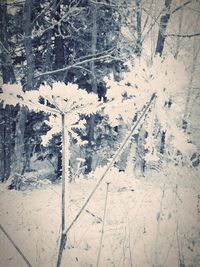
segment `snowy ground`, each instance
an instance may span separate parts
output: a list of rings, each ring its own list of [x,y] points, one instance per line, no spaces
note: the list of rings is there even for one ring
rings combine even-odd
[[[109,266],[122,267],[130,266],[139,267],[154,266],[185,267],[183,266],[194,267],[200,266],[200,183],[197,170],[169,166],[168,171],[159,173],[153,172],[144,177],[138,178],[114,170],[107,175],[110,182],[108,195],[105,225],[99,265],[103,267]],[[21,191],[6,191],[6,184],[0,184],[0,220],[1,224],[30,261],[32,266],[38,267],[43,266],[55,266],[60,227],[60,202],[61,184],[54,185],[48,184],[36,189]],[[71,230],[63,257],[62,266],[71,267],[83,267],[96,266],[100,243],[106,191],[106,179],[101,185],[87,207]],[[78,179],[70,186],[69,224],[80,208],[85,199],[91,191],[99,177],[91,179]],[[0,267],[22,267],[26,265],[21,257],[1,230],[0,235]]]

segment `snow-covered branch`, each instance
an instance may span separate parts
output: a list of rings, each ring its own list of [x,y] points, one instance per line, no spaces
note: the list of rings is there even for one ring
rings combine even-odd
[[[73,64],[60,69],[55,70],[51,71],[46,71],[48,72],[41,73],[35,76],[35,78],[38,78],[42,76],[54,74],[74,68],[83,64],[89,63],[89,62],[101,60],[105,59],[118,60],[123,61],[119,58],[115,57],[111,55],[106,55],[102,56],[90,58],[82,61],[77,62]]]

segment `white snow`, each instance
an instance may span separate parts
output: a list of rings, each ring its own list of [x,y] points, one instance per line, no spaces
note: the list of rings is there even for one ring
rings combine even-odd
[[[200,266],[200,184],[197,170],[186,167],[178,167],[171,164],[159,173],[153,172],[148,172],[145,178],[131,176],[113,169],[102,183],[92,199],[69,233],[67,245],[63,255],[62,266],[96,266],[97,257],[99,249],[106,190],[106,182],[110,182],[109,189],[102,249],[99,266],[117,266],[121,267],[132,266],[144,267],[153,266],[179,267],[182,260],[182,266]],[[26,256],[33,266],[55,266],[60,228],[61,184],[46,185],[38,189],[22,191],[8,191],[5,184],[0,184],[1,224]],[[70,201],[68,209],[69,217],[66,224],[70,223],[81,207],[84,201],[89,194],[100,177],[100,172],[96,171],[92,177],[76,179],[75,183],[70,184]],[[26,265],[3,233],[0,231],[0,258],[1,266],[10,267],[22,267]]]

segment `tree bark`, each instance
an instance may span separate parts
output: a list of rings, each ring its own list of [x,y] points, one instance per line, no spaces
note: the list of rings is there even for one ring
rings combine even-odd
[[[32,23],[31,16],[32,18],[33,1],[31,0],[26,0],[24,8],[23,23],[24,21],[24,34],[25,36],[24,41],[24,45],[26,57],[27,64],[26,67],[26,74],[27,78],[26,81],[25,90],[33,90],[34,88],[34,79],[35,63],[33,51],[32,41],[31,37],[32,33]]]
[[[34,77],[35,63],[31,36],[32,32],[32,19],[33,1],[31,0],[26,0],[24,7],[23,19],[24,29],[24,45],[26,57],[26,79],[24,89],[27,90],[33,90],[34,88]],[[24,107],[20,107],[20,109],[18,112],[16,126],[15,138],[14,159],[12,169],[12,173],[16,173],[21,174],[25,171],[24,167],[27,160],[28,159],[24,159],[29,155],[26,155],[25,150],[25,145],[24,147],[25,142],[24,138],[27,116],[28,110]]]
[[[166,39],[166,35],[165,35],[168,24],[170,17],[170,11],[172,0],[165,0],[165,8],[164,13],[161,17],[159,26],[159,30],[158,35],[156,48],[155,53],[155,55],[159,55],[161,57],[163,53],[165,41]],[[163,131],[161,131],[159,137],[160,135],[160,153],[163,154],[164,154],[165,148],[165,132]]]
[[[1,120],[0,127],[0,181],[4,181],[5,177],[5,164],[4,166],[5,162],[4,160],[5,156],[5,149],[4,151],[5,145],[5,124],[4,117],[5,111],[2,107],[1,105],[0,110],[1,108],[0,113],[0,122]]]
[[[92,12],[92,36],[91,49],[91,53],[93,56],[94,59],[95,57],[96,52],[97,48],[97,6],[98,5],[94,4],[91,6]],[[92,78],[92,91],[93,93],[97,93],[97,85],[95,65],[95,60],[92,60],[90,64],[90,69],[92,73],[93,77]]]
[[[164,47],[164,45],[166,37],[165,35],[169,19],[170,19],[170,9],[172,1],[173,0],[165,0],[165,12],[161,17],[159,26],[159,30],[158,35],[156,48],[155,52],[156,56],[157,54],[161,56],[162,56],[163,51]]]
[[[141,38],[141,0],[135,0],[136,4],[136,27],[137,37],[135,50],[135,54],[139,57],[141,56],[142,47]]]
[[[92,30],[91,47],[91,51],[92,55],[95,55],[96,54],[97,44],[97,5],[95,4],[91,4],[92,16]],[[94,138],[95,120],[95,116],[96,115],[92,114],[89,119],[89,124],[88,139],[89,147],[92,147],[92,143],[94,142]],[[97,82],[95,64],[95,60],[92,60],[90,64],[90,68],[92,75],[92,80],[91,84],[92,90],[93,93],[97,94]],[[93,169],[93,162],[92,155],[89,155],[87,159],[86,158],[87,167],[87,171],[88,173],[92,171]]]
[[[0,33],[1,49],[2,65],[1,63],[2,73],[3,83],[7,84],[8,83],[14,83],[17,81],[16,80],[12,64],[12,61],[9,49],[8,39],[7,20],[8,20],[7,15],[7,1],[5,0],[0,0]]]
[[[135,159],[136,157],[135,167],[134,169],[138,168],[140,174],[143,176],[145,175],[146,162],[145,157],[145,150],[144,143],[145,145],[146,134],[145,123],[143,123],[140,128],[138,132],[138,134],[136,142],[136,152]]]
[[[55,35],[54,52],[55,50],[55,60],[54,69],[60,69],[64,67],[65,63],[64,46],[63,42],[63,38],[60,34],[59,29],[60,26],[57,24],[54,29]],[[60,20],[60,12],[61,14],[60,1],[58,0],[56,0],[54,5],[53,6],[54,13],[53,15],[56,21],[59,22]],[[57,74],[57,78],[59,81],[63,81],[64,77],[64,73],[62,72],[61,72]]]
[[[11,138],[12,140],[12,128],[11,111],[11,107],[7,106],[4,109],[2,105],[0,107],[0,165],[0,180],[4,181],[6,179],[10,176],[11,157],[12,143]],[[11,56],[10,54],[8,40],[9,39],[7,25],[8,16],[7,15],[7,1],[3,0],[0,0],[0,32],[1,52],[2,64],[1,64],[3,84],[14,83],[16,82],[15,74],[13,69]]]
[[[12,164],[12,174],[14,174],[16,173],[21,175],[23,171],[25,162],[25,158],[24,143],[25,123],[27,118],[27,109],[24,107],[22,107],[18,112],[16,120],[15,140],[15,144],[13,157]]]
[[[52,45],[52,40],[51,42],[52,34],[52,30],[49,30],[46,35],[46,41],[47,45],[45,55],[43,60],[43,64],[42,69],[43,67],[43,72],[52,70],[52,53],[53,53],[51,45]]]
[[[191,101],[192,93],[192,85],[193,83],[195,70],[198,63],[198,56],[197,56],[200,51],[200,49],[199,47],[196,52],[195,50],[196,50],[194,46],[193,51],[193,58],[191,71],[190,76],[188,88],[187,93],[185,107],[183,115],[182,125],[182,129],[183,128],[185,132],[188,128],[189,121],[191,114],[190,110],[192,105]],[[195,39],[194,42],[195,44]]]

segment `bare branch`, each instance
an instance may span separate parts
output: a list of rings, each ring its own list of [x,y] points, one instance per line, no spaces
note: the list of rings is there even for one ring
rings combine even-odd
[[[7,54],[10,54],[9,50],[5,47],[3,43],[0,41],[0,45]]]
[[[173,14],[187,5],[193,2],[193,0],[190,0],[186,2],[174,9],[171,13],[172,14]]]
[[[164,9],[162,9],[159,14],[156,18],[153,18],[153,16],[150,17],[153,19],[153,21],[148,30],[143,37],[141,41],[143,43],[145,39],[148,35],[150,31],[151,31],[155,24],[158,24],[158,21]],[[144,11],[150,16],[150,14],[147,10],[143,8]]]
[[[117,58],[113,56],[109,55],[105,55],[103,56],[102,56],[91,58],[81,61],[77,62],[73,64],[60,69],[55,70],[51,71],[46,71],[48,72],[41,73],[35,76],[35,78],[38,78],[42,76],[54,74],[74,68],[83,64],[88,63],[92,61],[100,60],[105,59],[109,59],[109,58],[111,59],[123,61],[119,58]]]
[[[102,2],[97,2],[93,0],[89,0],[90,2],[94,4],[99,5],[107,6],[115,8],[125,8],[130,7],[134,9],[136,8],[132,5],[124,4],[120,4],[108,3],[104,2],[100,1]]]
[[[90,58],[102,56],[106,54],[108,54],[106,55],[110,54],[112,51],[113,53],[116,48],[117,47],[111,47],[110,49],[106,50],[100,52],[95,54],[95,55],[92,54],[77,58],[75,56],[74,60],[77,62],[79,62]]]
[[[24,5],[25,1],[15,1],[11,2],[9,1],[8,3],[0,4],[2,7],[2,5],[11,6],[20,6]]]
[[[198,33],[184,34],[179,34],[173,33],[169,33],[164,36],[168,37],[173,37],[188,38],[200,36],[200,32],[196,32]]]
[[[144,40],[156,23],[158,23],[158,19],[159,19],[161,15],[164,10],[165,9],[162,9],[158,16],[155,18],[154,18],[150,15],[149,11],[144,8],[141,9],[146,13],[147,13],[148,16],[151,16],[154,21],[150,26],[150,27],[145,35],[142,39],[142,44]],[[172,15],[173,14],[184,7],[193,2],[193,0],[188,0],[188,1],[177,7],[169,13]],[[178,37],[190,37],[190,36],[179,36],[175,35]],[[169,36],[168,33],[167,36]],[[191,36],[191,38],[192,37],[194,36]]]

